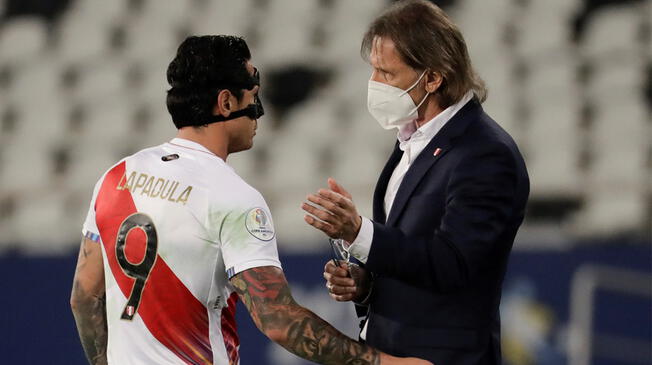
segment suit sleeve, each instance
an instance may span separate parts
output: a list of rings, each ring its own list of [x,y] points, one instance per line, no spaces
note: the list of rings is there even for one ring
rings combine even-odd
[[[390,227],[374,222],[374,236],[366,267],[377,275],[390,276],[418,287],[424,287],[443,292],[448,292],[462,289],[485,267],[493,263],[498,237],[504,232],[509,220],[513,213],[516,188],[516,165],[513,157],[506,146],[498,145],[474,151],[462,159],[454,170],[448,183],[443,217],[431,236],[409,237],[396,227]]]

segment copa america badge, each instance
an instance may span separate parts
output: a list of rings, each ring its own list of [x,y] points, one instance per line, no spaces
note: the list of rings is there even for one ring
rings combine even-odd
[[[246,220],[245,223],[247,231],[253,236],[258,239],[264,241],[269,241],[273,239],[275,235],[275,232],[270,218],[267,212],[262,208],[254,208],[247,212]]]

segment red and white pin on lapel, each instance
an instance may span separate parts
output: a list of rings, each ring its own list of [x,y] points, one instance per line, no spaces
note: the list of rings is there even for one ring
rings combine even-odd
[[[442,149],[440,148],[436,148],[433,154],[436,157],[440,155],[442,151]]]

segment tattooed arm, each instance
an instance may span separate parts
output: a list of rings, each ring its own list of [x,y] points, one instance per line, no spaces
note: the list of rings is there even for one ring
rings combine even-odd
[[[105,303],[105,295],[104,272],[100,244],[84,238],[81,244],[71,297],[71,306],[83,348],[90,364],[94,365],[107,364],[106,350],[107,346],[107,329]]]
[[[265,335],[291,352],[305,359],[322,364],[380,365],[378,364],[431,364],[428,362],[415,359],[403,359],[390,356],[368,346],[359,343],[342,334],[322,319],[310,311],[297,304],[291,295],[287,281],[281,269],[274,267],[258,267],[246,270],[234,276],[231,281],[240,297],[246,306],[255,324]]]

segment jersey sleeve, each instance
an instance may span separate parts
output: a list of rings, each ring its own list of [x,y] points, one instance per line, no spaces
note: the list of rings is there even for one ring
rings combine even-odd
[[[100,239],[99,230],[96,223],[95,206],[96,200],[103,178],[103,176],[96,184],[93,193],[88,212],[85,220],[82,227],[82,235],[86,238],[99,243]]]
[[[219,237],[226,272],[229,279],[236,274],[251,268],[263,266],[270,266],[281,267],[278,255],[275,231],[271,214],[269,208],[260,194],[256,192],[244,202],[229,210],[224,217],[221,227]]]

